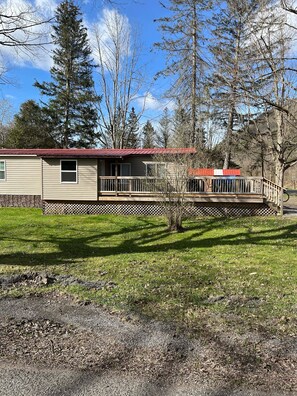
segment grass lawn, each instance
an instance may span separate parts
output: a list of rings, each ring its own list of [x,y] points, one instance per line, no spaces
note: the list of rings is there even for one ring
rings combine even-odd
[[[88,290],[78,286],[64,287],[64,291],[75,295],[82,299],[92,300],[116,310],[121,310],[158,319],[173,320],[178,325],[195,333],[205,332],[214,325],[217,330],[256,331],[297,334],[297,221],[293,219],[271,218],[243,218],[235,219],[207,218],[185,221],[187,232],[180,234],[166,232],[164,219],[151,217],[91,216],[42,216],[41,211],[33,209],[12,209],[0,208],[0,274],[7,274],[34,271],[44,271],[57,274],[70,274],[82,279],[107,281],[107,285],[102,291]],[[13,295],[32,292],[30,288],[0,290],[0,295]],[[116,287],[108,287],[108,281],[115,283]],[[48,291],[48,286],[37,291]],[[56,289],[62,286],[51,286]]]

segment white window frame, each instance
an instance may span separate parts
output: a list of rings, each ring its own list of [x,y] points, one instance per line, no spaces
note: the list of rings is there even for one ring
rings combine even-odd
[[[156,169],[158,165],[164,165],[164,169],[166,173],[167,167],[167,162],[147,161],[149,162],[144,162],[145,166],[145,171],[146,177],[163,177],[159,175],[158,174],[158,169]],[[156,174],[152,176],[148,174],[148,169],[147,165],[154,165]]]
[[[6,180],[6,161],[4,160],[0,160],[0,163],[3,163],[4,165],[4,178],[0,178],[0,182],[5,182]]]
[[[60,159],[60,183],[63,184],[78,184],[78,161],[75,159]],[[62,170],[62,162],[70,162],[68,161],[75,162],[76,164],[76,170]],[[75,171],[76,177],[76,181],[62,181],[62,173],[74,173]]]

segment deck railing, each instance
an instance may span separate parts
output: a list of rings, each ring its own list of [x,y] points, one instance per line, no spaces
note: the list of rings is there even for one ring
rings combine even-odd
[[[263,195],[263,179],[259,177],[193,177],[187,179],[184,184],[184,193],[191,194],[199,193],[200,194],[256,194]],[[104,176],[100,178],[99,193],[104,195],[113,194],[149,194],[160,193],[164,188],[164,179],[153,177],[112,177]],[[171,192],[181,192],[179,188],[175,188],[176,182],[173,178],[172,180],[166,180],[170,185]]]
[[[273,203],[274,204],[279,208],[283,207],[282,206],[282,199],[283,189],[278,185],[266,179],[263,179],[263,194],[269,202]]]

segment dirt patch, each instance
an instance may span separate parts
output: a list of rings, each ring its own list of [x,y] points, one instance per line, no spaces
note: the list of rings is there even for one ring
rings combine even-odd
[[[248,297],[241,295],[234,295],[226,296],[222,295],[218,295],[216,296],[209,296],[209,298],[204,302],[211,304],[217,303],[232,306],[240,306],[257,307],[263,303],[263,301],[258,297],[257,296],[253,297]]]
[[[100,290],[106,288],[110,289],[116,287],[116,283],[109,281],[108,282],[102,281],[90,281],[82,280],[70,275],[57,275],[49,273],[43,272],[28,272],[26,273],[13,275],[1,276],[0,279],[0,288],[5,289],[17,288],[22,286],[25,287],[33,287],[48,286],[54,284],[59,284],[62,286],[68,286],[75,285],[81,286],[87,289]]]
[[[158,322],[141,320],[136,317],[111,313],[93,304],[85,306],[67,296],[53,294],[16,299],[10,298],[0,299],[0,359],[11,364],[33,365],[50,368],[75,368],[106,372],[110,370],[144,377],[157,378],[165,382],[170,380],[178,383],[201,384],[241,385],[267,391],[278,389],[296,394],[297,388],[296,368],[297,364],[297,339],[292,337],[281,338],[273,337],[268,339],[259,334],[238,335],[207,332],[198,339],[192,339],[171,326]]]

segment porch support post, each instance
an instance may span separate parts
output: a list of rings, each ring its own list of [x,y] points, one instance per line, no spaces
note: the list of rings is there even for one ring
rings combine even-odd
[[[100,161],[97,157],[97,200],[99,200],[100,193],[101,187],[100,170]]]
[[[117,197],[118,193],[118,159],[116,159],[115,168],[115,194]]]

